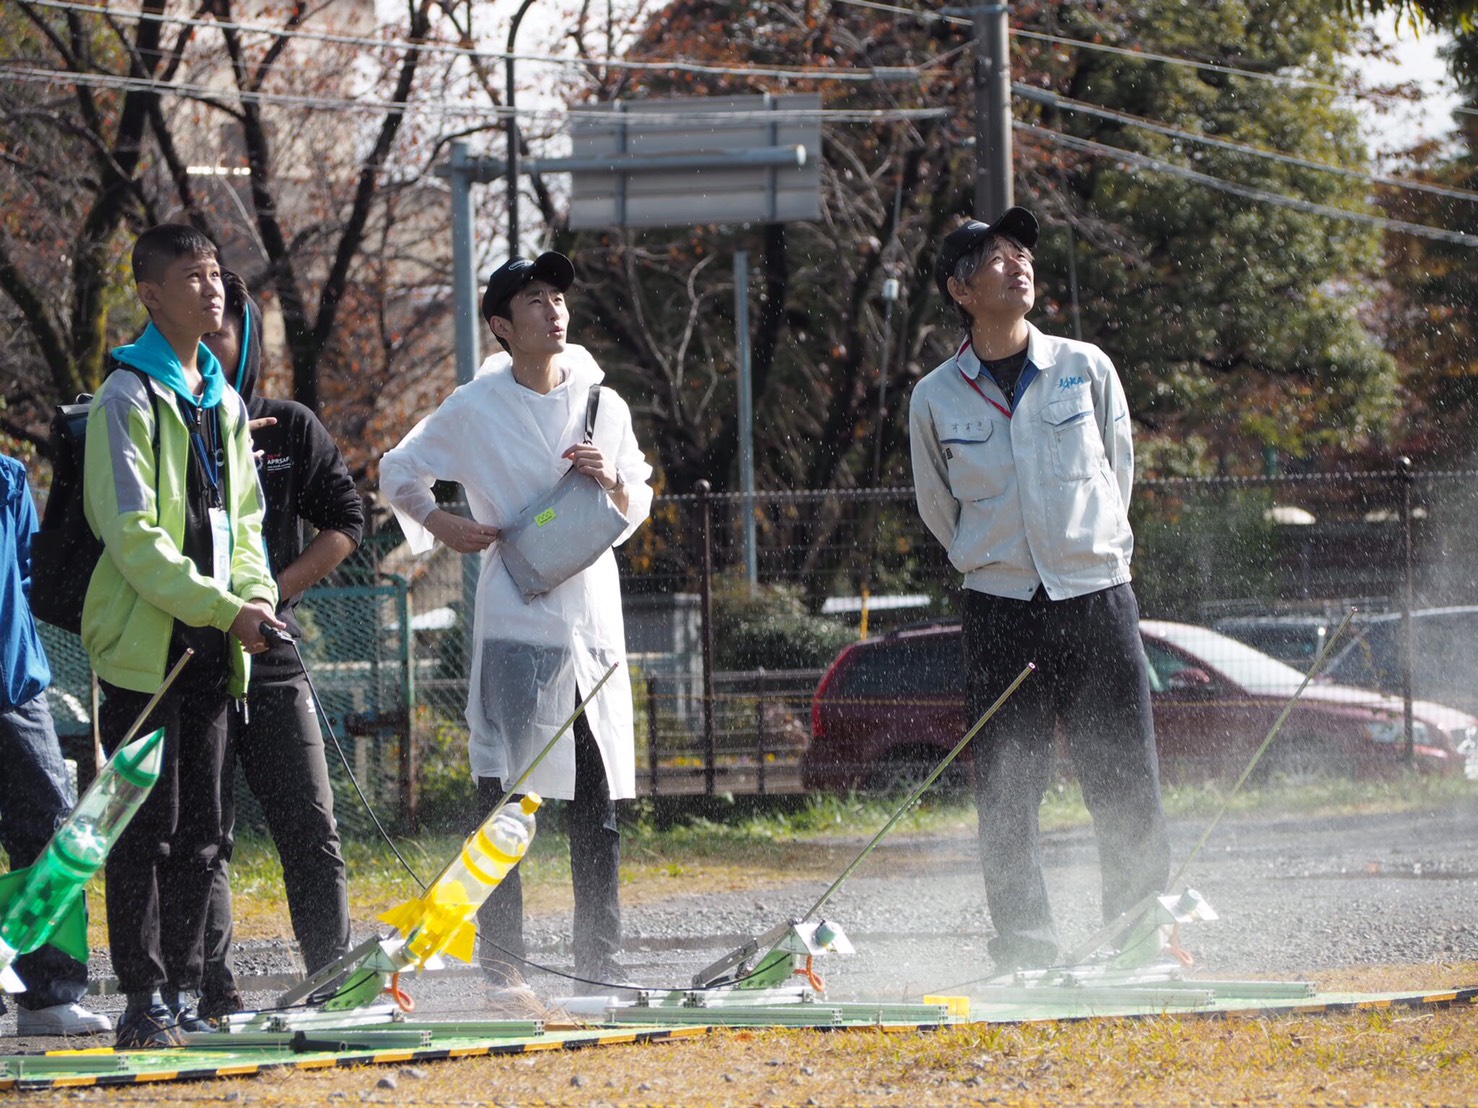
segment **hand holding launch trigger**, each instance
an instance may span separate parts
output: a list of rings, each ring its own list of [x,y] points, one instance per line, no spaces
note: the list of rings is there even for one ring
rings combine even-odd
[[[258,654],[268,650],[269,644],[260,631],[261,625],[266,624],[281,628],[286,626],[277,617],[273,606],[265,600],[255,599],[246,602],[239,611],[230,629],[230,633],[238,638],[248,654]]]

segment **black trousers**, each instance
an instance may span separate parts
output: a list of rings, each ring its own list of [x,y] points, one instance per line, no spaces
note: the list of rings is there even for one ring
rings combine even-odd
[[[228,997],[236,988],[229,957],[232,934],[232,919],[229,862],[234,844],[234,769],[238,763],[260,805],[281,861],[285,889],[293,928],[309,974],[348,952],[350,935],[346,872],[336,820],[324,741],[304,672],[276,664],[278,651],[285,651],[288,666],[297,667],[291,647],[274,646],[269,664],[253,671],[246,718],[233,718],[221,789],[227,805],[223,865],[216,871],[206,930],[206,962],[201,993],[214,997]]]
[[[196,657],[187,665],[137,734],[142,735],[162,726],[165,730],[163,764],[159,781],[111,851],[106,866],[106,903],[112,961],[121,992],[140,995],[163,987],[196,988],[200,982],[204,958],[204,936],[207,906],[221,857],[225,808],[221,787],[230,706],[223,651]],[[104,698],[99,717],[102,740],[110,756],[151,696],[101,682]],[[177,661],[178,650],[171,648],[169,665]]]
[[[1059,955],[1058,941],[1042,871],[1039,838],[1039,807],[1052,776],[1058,725],[1062,728],[1098,838],[1104,920],[1109,921],[1148,895],[1161,892],[1170,872],[1168,836],[1161,802],[1146,662],[1138,627],[1138,605],[1130,585],[1125,584],[1080,597],[1052,602],[1041,589],[1029,602],[966,591],[962,609],[969,717],[973,724],[1030,661],[1038,667],[974,741],[979,832],[988,905],[996,934],[989,944],[993,959],[1001,969],[1053,964]]]
[[[25,703],[0,712],[0,843],[8,854],[12,870],[32,865],[45,849],[53,835],[74,808],[77,800],[70,781],[44,692]],[[13,967],[28,988],[14,998],[18,1006],[32,1010],[80,1001],[87,991],[87,966],[48,943],[18,958]]]
[[[603,758],[583,713],[573,727],[576,766],[574,797],[565,806],[574,896],[573,937],[576,976],[591,980],[608,981],[621,940],[619,893],[620,841],[616,807],[611,798]],[[523,900],[520,870],[517,866],[495,889],[479,911],[480,962],[491,978],[508,981],[524,971]],[[468,829],[475,829],[504,795],[502,782],[493,778],[477,778],[479,814]]]

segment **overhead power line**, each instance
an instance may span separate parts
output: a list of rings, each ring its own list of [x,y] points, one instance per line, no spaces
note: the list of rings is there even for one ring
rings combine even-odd
[[[1069,37],[1013,26],[1010,33],[1016,37],[1120,56],[1139,61],[1148,61],[1292,87],[1329,92],[1345,97],[1409,106],[1413,103],[1411,98],[1397,94],[1350,90],[1336,85],[1290,74],[1247,69],[1224,64],[1166,54],[1143,48]],[[879,0],[835,0],[836,3],[911,17],[924,21],[944,22],[964,27],[972,26],[970,18],[944,11],[925,11]],[[1458,105],[1454,111],[1464,114],[1478,114],[1478,109]]]
[[[931,73],[927,67],[874,67],[854,69],[716,66],[674,60],[633,62],[625,59],[587,59],[547,55],[512,55],[435,42],[411,42],[104,8],[68,0],[30,0],[37,7],[157,21],[172,24],[365,47],[422,51],[500,61],[509,57],[527,61],[731,75],[844,80],[917,79]],[[160,82],[120,75],[7,65],[0,72],[21,81],[69,84],[217,100],[233,100],[316,110],[379,113],[389,110],[454,118],[506,119],[508,115],[555,122],[583,117],[609,118],[609,112],[564,108],[509,109],[487,103],[422,97],[403,102],[376,98],[247,92],[229,86]],[[1478,239],[1461,233],[1352,212],[1231,182],[1153,157],[1015,121],[1014,126],[1087,152],[1112,157],[1198,181],[1209,187],[1318,214],[1364,222],[1394,230],[1473,245]],[[1472,201],[1478,193],[1399,178],[1380,176],[1184,130],[1019,84],[1012,87],[1018,96],[1137,127],[1174,138],[1374,183]],[[643,113],[643,120],[683,122],[746,122],[752,117],[774,122],[821,120],[831,124],[943,118],[951,113],[942,109],[817,109],[804,111]],[[1347,95],[1339,87],[1280,74],[1259,72],[1019,29],[1013,35],[1259,79]],[[970,25],[967,18],[936,12],[925,12],[871,0],[837,0],[841,3],[914,17]],[[927,64],[935,65],[955,51],[949,51]]]
[[[712,76],[770,77],[795,80],[850,82],[915,81],[929,75],[938,58],[922,66],[823,67],[819,66],[744,66],[711,64],[681,59],[638,60],[607,57],[596,58],[562,55],[513,53],[475,48],[438,40],[411,41],[260,24],[104,7],[72,0],[28,0],[36,8],[74,12],[198,29],[233,30],[243,34],[380,50],[411,51],[497,63],[509,60],[581,68],[591,66],[638,71],[678,72]]]
[[[522,119],[565,120],[579,118],[612,119],[611,111],[575,108],[509,108],[480,101],[450,101],[425,95],[404,102],[372,97],[329,97],[243,91],[233,86],[158,81],[105,73],[93,73],[0,64],[0,75],[22,81],[138,91],[216,101],[234,101],[346,112],[381,113],[391,111],[438,116],[504,119],[513,114]],[[946,108],[896,109],[788,109],[745,111],[708,111],[675,107],[670,111],[641,112],[641,120],[655,122],[733,124],[761,121],[775,123],[802,122],[863,123],[944,118],[952,113]]]
[[[231,88],[163,83],[108,74],[87,74],[3,65],[0,73],[19,80],[160,93],[209,99],[224,99],[336,111],[381,112],[391,110],[455,117],[506,118],[508,109],[480,103],[459,104],[445,100],[400,102],[367,98],[347,99],[244,92]],[[1178,176],[1217,190],[1318,215],[1364,223],[1384,229],[1473,246],[1478,244],[1478,236],[1356,212],[1229,181],[1150,156],[1015,120],[1014,127],[1066,147]],[[643,113],[643,120],[688,123],[705,121],[732,123],[753,118],[772,122],[821,120],[828,123],[875,122],[882,120],[940,118],[950,115],[947,109],[900,109],[869,111],[821,109],[800,111]],[[609,120],[612,113],[590,109],[516,109],[519,118],[557,121],[583,117]],[[1206,137],[1183,131],[1179,137],[1198,139]],[[1474,195],[1442,189],[1470,200]],[[1313,168],[1335,169],[1318,162]],[[1247,152],[1265,153],[1249,147]],[[1410,184],[1392,178],[1392,183]]]
[[[1016,121],[1014,128],[1053,144],[1188,180],[1215,190],[1253,200],[1329,218],[1360,223],[1386,230],[1478,248],[1478,236],[1337,207],[1229,181],[1158,158],[1106,144],[1069,135],[1031,124]]]
[[[854,82],[915,81],[938,73],[940,64],[957,51],[952,49],[919,66],[829,67],[800,67],[716,65],[679,59],[633,60],[622,58],[583,58],[566,55],[520,54],[478,49],[434,40],[412,41],[356,35],[121,9],[70,0],[29,0],[34,7],[205,29],[229,29],[244,33],[384,50],[418,50],[424,53],[498,62],[510,60],[570,67],[598,66],[635,71],[679,72],[711,76],[764,77],[825,82]],[[1149,50],[1075,38],[1014,27],[1013,36],[1082,49],[1278,84],[1283,86],[1324,91],[1341,96],[1409,106],[1411,99],[1397,95],[1344,89],[1336,85],[1281,73],[1253,70],[1160,53]],[[931,21],[971,27],[970,19],[944,11],[925,11],[873,0],[836,0],[840,3]],[[1478,114],[1478,109],[1458,105],[1452,110],[1461,114]]]
[[[1102,107],[1016,82],[1013,86],[1013,93],[1020,98],[1079,113],[1110,120],[1165,136],[1293,166],[1314,170],[1368,183],[1413,190],[1465,201],[1478,201],[1478,191],[1444,186],[1409,179],[1373,174],[1363,171],[1165,125],[1137,116]]]
[[[908,81],[935,74],[935,66],[956,51],[950,51],[919,66],[847,67],[801,67],[717,65],[680,59],[633,60],[622,58],[584,58],[567,55],[521,54],[475,48],[437,40],[413,41],[311,30],[114,8],[70,0],[29,0],[33,7],[204,29],[230,29],[241,33],[375,49],[409,51],[497,62],[508,60],[573,67],[599,66],[637,71],[681,72],[717,76],[765,76],[786,79],[849,82]],[[1046,33],[1013,26],[1012,35],[1081,49],[1295,87],[1329,92],[1343,96],[1407,105],[1413,101],[1399,95],[1347,90],[1335,85],[1282,73],[1253,70],[1160,53],[1149,50]],[[935,11],[925,11],[872,0],[836,0],[843,4],[967,27],[971,25],[969,18]],[[1471,113],[1475,110],[1459,107],[1455,111]]]

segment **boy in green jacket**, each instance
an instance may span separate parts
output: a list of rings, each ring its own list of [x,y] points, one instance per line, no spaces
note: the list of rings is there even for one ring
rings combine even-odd
[[[99,720],[103,743],[111,753],[187,647],[195,654],[147,720],[144,731],[165,727],[165,768],[147,801],[114,847],[106,867],[106,904],[113,966],[128,1005],[117,1027],[117,1047],[152,1049],[183,1044],[180,1032],[210,1030],[190,1009],[184,991],[198,988],[203,961],[205,913],[223,838],[221,780],[230,701],[245,697],[250,655],[267,649],[262,626],[284,627],[275,614],[276,590],[261,543],[262,507],[243,402],[225,383],[221,367],[200,339],[221,326],[224,296],[216,250],[208,238],[187,225],[161,224],[140,235],[131,263],[138,292],[152,320],[137,342],[113,350],[111,372],[93,402],[88,421],[84,482],[86,519],[105,544],[85,597],[82,638],[105,694]]]

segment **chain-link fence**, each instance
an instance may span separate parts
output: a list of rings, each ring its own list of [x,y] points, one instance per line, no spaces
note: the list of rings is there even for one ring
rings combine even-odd
[[[1133,509],[1136,589],[1146,616],[1198,621],[1239,611],[1339,609],[1348,598],[1398,608],[1405,592],[1409,555],[1412,601],[1419,608],[1478,601],[1478,474],[1464,471],[1420,474],[1392,471],[1232,479],[1143,480],[1135,487]],[[623,552],[625,587],[656,592],[697,591],[703,572],[702,517],[711,517],[711,566],[717,589],[749,577],[761,588],[785,587],[800,596],[809,610],[859,618],[864,595],[873,622],[944,614],[953,610],[960,579],[918,517],[909,488],[840,492],[761,493],[753,497],[692,495],[659,499],[652,521]],[[745,517],[753,515],[754,553],[747,551]]]
[[[311,589],[297,611],[304,633],[299,649],[344,756],[340,758],[332,739],[326,737],[329,770],[340,828],[349,836],[373,833],[372,819],[356,793],[345,762],[351,767],[363,793],[381,819],[404,824],[415,820],[415,745],[406,742],[407,721],[414,713],[415,691],[409,638],[401,633],[407,622],[409,594],[405,581],[392,580],[382,584]],[[80,637],[49,625],[39,624],[54,679],[47,696],[65,754],[77,763],[82,787],[93,777],[94,757],[92,673]],[[235,777],[239,825],[264,828],[260,809],[240,773]]]
[[[387,578],[378,583],[310,589],[296,611],[304,632],[300,652],[344,756],[340,759],[332,738],[327,738],[330,778],[334,788],[336,817],[346,835],[368,834],[374,831],[369,814],[354,791],[346,760],[364,796],[382,820],[409,825],[416,821],[416,746],[408,740],[416,703],[414,637],[409,630],[409,589],[404,579]],[[246,810],[255,818],[254,805]]]
[[[952,619],[958,607],[959,576],[917,517],[910,489],[661,497],[649,522],[619,551],[637,722],[638,789],[645,794],[786,792],[801,787],[797,765],[810,736],[813,692],[824,669],[847,643],[913,623]],[[1361,610],[1327,660],[1327,673],[1342,683],[1413,695],[1478,714],[1478,473],[1389,471],[1253,479],[1144,481],[1134,490],[1135,584],[1145,618],[1215,626],[1296,667],[1306,667],[1352,605]],[[467,574],[478,562],[440,549],[408,566],[402,552],[380,552],[374,585],[314,589],[303,603],[304,657],[364,791],[384,816],[454,822],[466,792]],[[87,665],[76,638],[45,629],[57,681],[51,701],[61,731],[84,736],[90,716]],[[365,830],[366,818],[341,766],[333,764],[341,819],[350,834]],[[1233,664],[1223,639],[1204,639],[1205,657],[1173,660],[1174,671]]]

